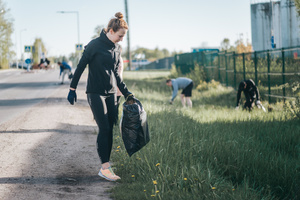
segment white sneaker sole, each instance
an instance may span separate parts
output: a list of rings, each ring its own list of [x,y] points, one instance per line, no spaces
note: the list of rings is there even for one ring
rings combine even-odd
[[[101,173],[101,169],[98,174],[99,176],[107,180],[112,181],[116,181],[120,179],[111,179],[107,177]]]

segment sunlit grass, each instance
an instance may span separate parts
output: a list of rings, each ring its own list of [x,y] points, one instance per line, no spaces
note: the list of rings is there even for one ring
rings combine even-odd
[[[125,82],[129,88],[142,103],[147,113],[151,139],[149,144],[130,158],[127,154],[120,136],[118,127],[115,128],[113,159],[116,169],[116,173],[122,177],[120,183],[113,190],[113,197],[117,199],[246,199],[297,199],[300,176],[299,172],[300,136],[300,130],[299,121],[290,120],[280,104],[273,105],[273,112],[265,113],[258,109],[249,112],[235,109],[236,94],[233,89],[221,87],[203,92],[193,91],[193,109],[183,109],[178,96],[173,106],[167,103],[171,95],[171,89],[165,85],[165,76],[141,79],[126,78]],[[134,72],[134,76],[138,76],[138,72]],[[267,107],[267,102],[262,103]]]

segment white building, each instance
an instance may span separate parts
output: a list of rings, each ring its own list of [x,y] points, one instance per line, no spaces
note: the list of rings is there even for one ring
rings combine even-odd
[[[292,0],[284,0],[254,1],[251,2],[251,18],[252,40],[253,50],[256,51],[266,50],[276,48],[284,48],[291,47],[300,46],[300,17],[298,16],[294,1]],[[274,37],[274,41],[273,46],[271,40],[272,36]]]

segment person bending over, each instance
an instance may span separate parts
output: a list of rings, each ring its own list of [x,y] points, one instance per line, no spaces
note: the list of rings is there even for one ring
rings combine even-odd
[[[259,91],[257,87],[252,79],[250,79],[248,80],[241,81],[238,88],[237,97],[236,110],[237,108],[238,110],[241,97],[241,92],[243,92],[245,96],[246,100],[246,101],[244,104],[243,109],[248,109],[250,112],[253,108],[255,102],[257,106],[259,105],[261,106]],[[255,101],[256,98],[256,103]]]
[[[188,107],[192,108],[192,103],[191,98],[192,96],[193,82],[191,79],[183,77],[178,77],[180,78],[172,79],[167,79],[166,81],[166,85],[170,87],[172,87],[173,92],[171,100],[170,99],[169,103],[172,104],[177,95],[178,91],[178,89],[182,89],[181,98],[181,102],[183,107],[187,106],[186,105],[186,103]]]

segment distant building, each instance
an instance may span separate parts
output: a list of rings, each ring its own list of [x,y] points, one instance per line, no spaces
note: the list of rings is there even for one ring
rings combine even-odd
[[[143,68],[144,66],[149,64],[151,62],[146,59],[135,59],[137,60],[132,60],[132,63],[131,70],[139,70],[139,68]]]
[[[204,52],[213,51],[218,51],[219,53],[219,49],[217,48],[192,48],[192,52],[199,52],[206,51]]]
[[[251,0],[251,19],[252,41],[253,51],[259,51],[277,48],[285,48],[289,47],[300,46],[300,17],[298,16],[295,4],[293,0],[271,0],[267,1],[257,0]]]

